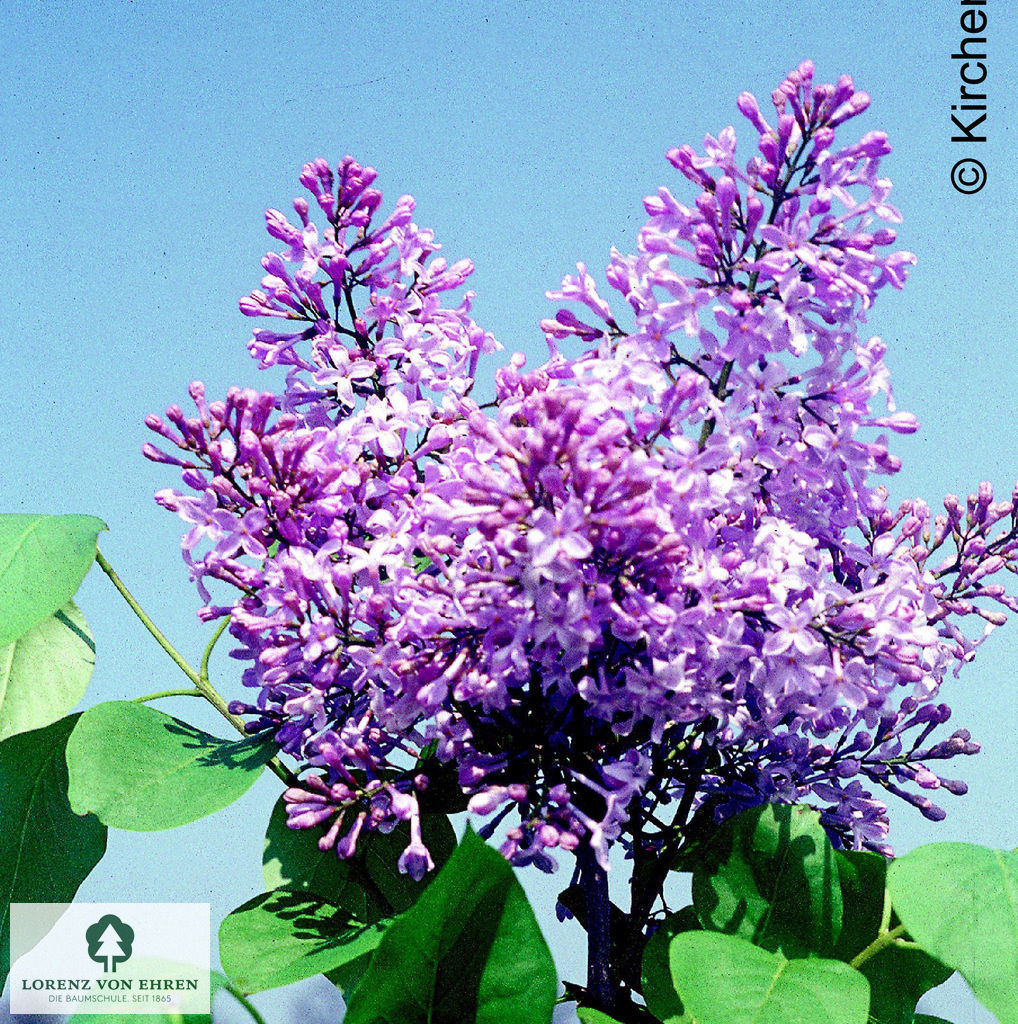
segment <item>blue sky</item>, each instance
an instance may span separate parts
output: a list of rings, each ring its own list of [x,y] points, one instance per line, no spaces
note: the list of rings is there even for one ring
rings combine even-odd
[[[1007,494],[1018,475],[1014,266],[1018,236],[1014,120],[1018,31],[1004,4],[990,5],[987,143],[951,144],[950,104],[958,102],[959,2],[818,2],[498,3],[172,2],[157,0],[28,3],[0,0],[6,40],[0,55],[0,232],[0,397],[4,511],[93,512],[108,521],[101,548],[143,604],[184,651],[197,658],[207,632],[193,617],[198,603],[179,559],[179,522],[153,504],[152,491],[175,483],[172,471],[142,460],[143,416],[185,399],[187,382],[200,377],[215,395],[233,383],[272,388],[244,350],[251,324],[237,312],[237,299],[258,283],[265,207],[287,209],[306,159],[350,155],[375,166],[389,205],[405,191],[418,197],[417,222],[434,227],[448,257],[475,259],[476,317],[510,350],[540,361],[545,347],[536,322],[555,308],[542,295],[580,260],[602,268],[611,244],[631,252],[643,217],[641,198],[664,183],[683,196],[684,181],[662,158],[666,149],[740,121],[733,100],[745,88],[764,99],[789,69],[810,56],[822,81],[848,71],[874,98],[859,130],[886,129],[896,150],[883,164],[905,218],[899,241],[920,260],[904,293],[882,293],[869,327],[887,340],[899,406],[917,413],[924,430],[896,443],[906,469],[891,483],[894,498],[967,493],[983,478]],[[259,890],[261,837],[278,786],[269,776],[241,803],[212,818],[167,834],[111,834],[109,856],[81,890],[81,899],[211,901],[215,920]],[[1010,849],[1018,844],[1014,790],[1018,625],[992,636],[973,665],[943,693],[985,751],[956,769],[972,786],[964,800],[948,798],[949,820],[935,827],[903,805],[892,818],[898,850],[936,839],[967,839]],[[99,646],[90,702],[178,686],[171,665],[131,618],[103,577],[94,571],[79,596]],[[579,976],[578,933],[555,930],[550,883],[525,874],[562,970]],[[989,184],[974,197],[954,193],[947,177],[955,159],[980,156]],[[960,1023],[990,1020],[955,988],[928,1007]],[[233,664],[220,655],[212,666],[223,692],[237,694]],[[165,708],[215,729],[215,719],[180,701]],[[285,996],[265,1000],[274,1021],[290,1019]]]

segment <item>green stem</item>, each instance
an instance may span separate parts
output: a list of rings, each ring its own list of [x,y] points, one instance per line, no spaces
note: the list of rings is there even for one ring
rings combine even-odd
[[[201,685],[202,681],[199,675],[174,647],[144,611],[105,558],[97,549],[96,558],[97,563],[156,641],[198,689],[205,695]],[[238,719],[234,724],[242,729]]]
[[[207,675],[208,661],[212,648],[225,628],[225,624],[221,625],[207,647],[202,660],[202,673],[197,672],[175,648],[138,603],[101,552],[97,550],[96,561],[135,614],[157,642],[194,685],[195,689],[242,735],[247,736],[244,720],[229,711],[227,703],[209,681]],[[268,763],[269,768],[289,787],[296,783],[296,777],[274,756]]]
[[[260,1012],[240,990],[234,986],[232,982],[228,982],[224,987],[244,1008],[257,1024],[266,1024],[266,1023]]]
[[[906,930],[904,925],[900,924],[893,929],[882,933],[849,962],[849,967],[859,968],[862,964],[871,959],[887,946],[894,944]]]
[[[170,689],[134,698],[130,702],[143,703],[163,698],[177,696],[186,696],[203,697],[204,695],[198,689],[188,689]]]
[[[267,762],[267,765],[274,774],[289,788],[297,785],[299,781],[295,775],[291,772],[279,761],[278,757],[274,756]]]
[[[221,621],[205,650],[201,661],[199,673],[202,679],[209,681],[209,662],[212,651],[218,641],[228,626],[230,621],[230,616],[225,616]]]

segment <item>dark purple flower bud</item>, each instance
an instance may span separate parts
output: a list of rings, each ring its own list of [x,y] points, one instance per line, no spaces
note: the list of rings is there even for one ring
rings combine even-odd
[[[934,804],[929,799],[923,799],[916,804],[921,813],[929,820],[937,822],[944,820],[946,817],[946,812],[940,807]]]

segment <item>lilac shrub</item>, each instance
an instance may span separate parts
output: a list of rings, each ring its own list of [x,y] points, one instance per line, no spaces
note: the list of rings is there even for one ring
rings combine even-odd
[[[240,302],[244,314],[277,322],[254,331],[248,347],[261,366],[289,369],[281,395],[234,388],[213,403],[192,383],[193,416],[175,406],[148,421],[170,452],[146,445],[149,458],[180,467],[188,492],[161,490],[156,499],[190,524],[182,549],[208,619],[228,616],[251,699],[231,705],[252,731],[271,730],[301,776],[286,794],[291,827],[320,829],[320,846],[348,858],[365,830],[411,824],[399,869],[419,879],[434,865],[419,826],[424,811],[468,809],[489,837],[504,821],[502,851],[512,862],[553,870],[556,851],[590,855],[605,869],[611,844],[670,864],[683,847],[736,811],[764,802],[814,803],[836,844],[889,852],[886,793],[902,798],[934,821],[944,816],[931,791],[965,792],[964,783],[940,776],[939,762],[978,750],[966,730],[934,735],[951,715],[939,692],[1016,602],[996,580],[1018,552],[1018,496],[997,502],[988,483],[965,502],[948,495],[940,515],[916,498],[894,508],[876,478],[898,471],[887,435],[917,430],[915,417],[895,409],[882,340],[858,333],[879,290],[902,287],[914,256],[893,249],[898,218],[879,164],[891,150],[882,131],[843,145],[835,136],[870,103],[847,76],[818,86],[806,61],[775,89],[771,116],[746,92],[736,102],[757,135],[755,154],[739,164],[733,127],[667,155],[696,193],[687,206],[666,187],[647,199],[635,255],[612,250],[605,281],[617,296],[614,309],[582,263],[549,297],[571,305],[542,322],[550,358],[534,371],[516,354],[495,375],[495,402],[481,404],[470,396],[480,359],[501,348],[471,317],[471,292],[451,300],[473,271],[469,259],[448,264],[405,196],[383,220],[374,171],[346,157],[334,172],[323,159],[306,165],[299,179],[314,200],[294,199],[295,221],[271,209],[265,222],[280,251],[265,255],[261,287]],[[233,588],[227,603],[213,603],[211,582]],[[640,897],[645,918],[662,879]]]

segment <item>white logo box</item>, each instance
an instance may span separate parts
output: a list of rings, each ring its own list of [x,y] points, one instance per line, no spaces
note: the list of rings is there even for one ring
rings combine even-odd
[[[154,903],[11,903],[10,1004],[11,1014],[125,1014],[210,1013],[210,904]]]

